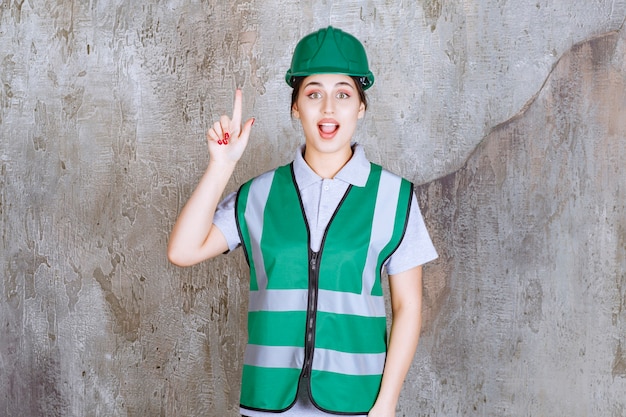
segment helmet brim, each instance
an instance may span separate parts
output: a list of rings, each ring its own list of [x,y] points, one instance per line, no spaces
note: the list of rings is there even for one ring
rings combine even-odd
[[[312,71],[300,72],[293,72],[290,70],[286,72],[285,79],[286,83],[291,87],[295,86],[294,85],[295,79],[301,77],[305,77],[317,74],[337,74],[344,75],[357,78],[360,83],[363,90],[366,90],[372,86],[374,82],[374,76],[371,71],[364,74],[360,74],[348,73],[340,71],[335,68],[328,68],[324,69],[320,68]]]

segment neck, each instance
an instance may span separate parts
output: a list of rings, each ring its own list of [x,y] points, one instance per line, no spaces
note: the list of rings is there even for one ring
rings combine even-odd
[[[306,147],[304,154],[304,159],[309,166],[316,174],[325,179],[332,179],[342,169],[352,156],[353,152],[351,147],[347,147],[340,152],[328,153],[323,153],[317,152]]]

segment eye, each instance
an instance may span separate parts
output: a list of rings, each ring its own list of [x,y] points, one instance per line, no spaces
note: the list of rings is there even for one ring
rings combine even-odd
[[[336,97],[340,99],[346,99],[350,98],[350,95],[348,93],[344,92],[340,91],[342,92],[338,92]]]
[[[308,94],[307,93],[307,97],[309,97],[311,99],[320,99],[322,96],[320,92],[312,92]]]

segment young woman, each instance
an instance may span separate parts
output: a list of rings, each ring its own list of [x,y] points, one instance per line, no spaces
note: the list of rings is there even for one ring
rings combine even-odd
[[[221,196],[246,146],[255,119],[242,121],[242,91],[236,90],[232,118],[223,115],[208,132],[209,163],[205,174],[180,214],[169,239],[168,256],[174,265],[189,266],[242,246],[250,269],[250,292],[248,322],[248,342],[244,358],[240,409],[243,416],[326,416],[330,415],[393,416],[402,385],[414,355],[420,334],[422,265],[438,257],[425,226],[410,182],[368,161],[361,146],[352,141],[358,121],[365,115],[367,103],[364,91],[374,83],[362,44],[350,34],[329,26],[306,36],[297,44],[286,80],[293,89],[291,114],[301,122],[305,141],[291,163],[254,178],[220,202]],[[384,267],[388,272],[393,319],[389,339],[386,333],[386,318],[381,276]]]

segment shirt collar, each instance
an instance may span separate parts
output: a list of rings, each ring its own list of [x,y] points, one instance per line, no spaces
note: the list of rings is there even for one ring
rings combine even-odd
[[[363,148],[359,143],[353,143],[353,154],[351,158],[341,170],[336,175],[334,179],[338,179],[355,186],[363,187],[366,183],[371,169],[370,163],[367,159]],[[305,145],[301,145],[298,149],[294,161],[294,172],[299,189],[301,190],[322,180],[322,178],[313,171],[306,162],[303,157]]]

